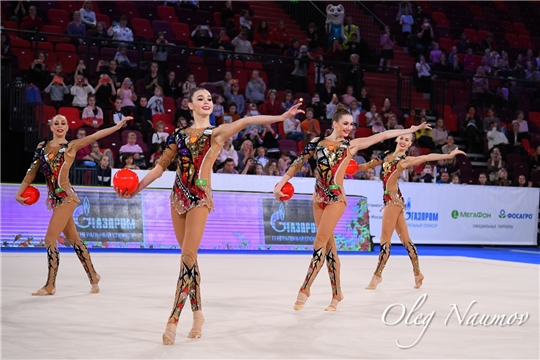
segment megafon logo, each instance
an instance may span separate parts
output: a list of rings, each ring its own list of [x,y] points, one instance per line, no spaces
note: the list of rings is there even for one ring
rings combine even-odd
[[[464,218],[491,218],[491,213],[479,212],[469,212],[463,211],[453,210],[451,214],[451,215],[453,219]]]
[[[499,218],[504,219],[506,218],[511,219],[525,220],[526,219],[533,219],[533,214],[529,213],[506,213],[504,209],[501,209],[499,214]]]
[[[415,221],[429,223],[434,223],[438,222],[438,216],[439,216],[438,212],[429,212],[411,211],[412,207],[412,202],[410,198],[407,198],[405,205],[405,221]],[[436,224],[423,224],[427,227],[436,227]]]

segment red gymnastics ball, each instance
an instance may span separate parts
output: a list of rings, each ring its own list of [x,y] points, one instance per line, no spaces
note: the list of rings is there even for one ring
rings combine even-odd
[[[26,198],[28,199],[24,203],[28,205],[32,205],[34,204],[38,201],[40,197],[40,193],[38,189],[36,187],[32,186],[28,186],[23,192],[21,196],[22,198]]]
[[[131,194],[136,191],[137,187],[138,187],[139,181],[137,174],[133,171],[129,169],[121,169],[114,174],[113,181],[113,186],[118,189],[123,193]]]
[[[290,183],[288,182],[282,187],[281,192],[286,196],[281,197],[280,200],[281,201],[285,201],[289,200],[293,197],[294,191],[294,186]]]
[[[358,171],[358,166],[357,162],[353,159],[351,159],[346,169],[346,174],[349,175],[355,175]]]

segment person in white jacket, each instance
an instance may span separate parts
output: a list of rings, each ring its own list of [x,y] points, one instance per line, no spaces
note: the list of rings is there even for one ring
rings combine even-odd
[[[504,144],[508,144],[508,140],[506,136],[497,128],[497,124],[494,120],[489,123],[490,129],[487,133],[488,145],[488,149],[490,150],[494,147],[498,145]]]
[[[81,17],[81,22],[86,25],[87,28],[92,28],[92,29],[96,27],[97,23],[96,15],[93,9],[92,1],[88,0],[84,2],[83,7],[79,10]]]
[[[88,82],[88,80],[81,75],[77,75],[76,79],[75,84],[71,87],[70,92],[73,97],[72,106],[79,108],[79,110],[83,110],[84,108],[88,106],[88,94],[92,94],[95,92],[92,86]]]

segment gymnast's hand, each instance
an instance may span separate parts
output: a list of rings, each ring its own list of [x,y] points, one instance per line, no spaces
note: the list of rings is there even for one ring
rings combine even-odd
[[[452,158],[456,156],[461,154],[462,155],[466,155],[466,153],[461,150],[460,150],[457,148],[455,149],[449,154]]]
[[[137,190],[130,194],[131,193],[121,191],[119,188],[115,187],[114,188],[114,189],[116,193],[120,198],[129,199],[133,198],[139,191]]]
[[[29,206],[30,205],[24,202],[30,199],[28,196],[28,198],[24,198],[20,196],[17,195],[15,198],[16,198],[16,201],[25,206]]]
[[[298,107],[302,106],[302,102],[298,102],[290,108],[287,112],[283,113],[280,120],[283,121],[284,121],[289,118],[293,118],[295,117],[297,113],[304,113],[306,112]]]
[[[413,126],[409,129],[413,130],[413,132],[415,132],[421,129],[427,129],[431,130],[431,125],[426,122],[425,122],[418,125]]]
[[[126,122],[129,121],[133,120],[133,117],[129,116],[128,116],[124,118],[117,123],[116,126],[117,129],[121,129],[122,127],[126,126]]]
[[[276,186],[273,191],[274,197],[279,201],[283,201],[280,199],[287,196],[280,190],[282,190],[282,186],[280,187]]]

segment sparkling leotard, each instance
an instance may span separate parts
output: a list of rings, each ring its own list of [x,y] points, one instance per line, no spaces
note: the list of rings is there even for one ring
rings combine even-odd
[[[346,202],[345,192],[343,186],[343,180],[345,169],[351,157],[348,150],[350,143],[347,139],[337,143],[335,143],[324,140],[306,144],[302,153],[292,164],[289,171],[287,172],[289,176],[293,176],[314,153],[317,158],[315,172],[315,190],[313,196],[313,201],[320,204],[323,209],[327,205],[339,202]],[[345,167],[341,166],[345,163]]]
[[[400,191],[398,181],[400,175],[403,170],[398,168],[398,163],[406,157],[405,155],[400,156],[395,158],[390,161],[386,161],[388,156],[390,152],[388,151],[381,155],[383,162],[382,167],[383,195],[383,208],[386,206],[393,205],[398,206],[404,209],[404,200]]]
[[[177,167],[175,181],[170,198],[173,206],[179,214],[183,214],[195,207],[206,206],[211,210],[214,209],[213,205],[210,182],[210,173],[211,167],[217,156],[212,150],[212,134],[215,127],[209,127],[205,129],[191,129],[190,127],[177,129],[167,140],[168,146],[157,164],[166,169],[172,161],[176,161]]]
[[[70,143],[66,142],[57,147],[47,146],[47,141],[38,147],[35,151],[32,163],[23,182],[31,184],[34,179],[37,172],[40,168],[45,176],[48,189],[47,206],[48,210],[53,210],[63,204],[71,201],[80,202],[69,181],[69,170],[75,159],[67,153]]]

